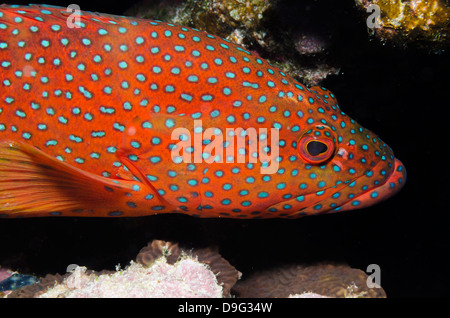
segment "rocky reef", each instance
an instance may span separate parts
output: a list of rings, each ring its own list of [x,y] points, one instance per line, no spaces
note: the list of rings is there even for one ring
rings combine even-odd
[[[375,15],[379,14],[379,17],[375,17],[378,24],[373,27],[369,27],[370,33],[385,43],[404,48],[411,46],[429,50],[433,52],[438,53],[449,45],[450,35],[450,27],[449,23],[450,15],[450,8],[447,1],[439,0],[411,0],[407,1],[397,0],[356,0],[356,4],[361,8],[363,12],[371,12]]]
[[[284,4],[280,5],[280,0],[257,0],[253,1],[235,0],[189,0],[185,1],[173,0],[166,0],[162,1],[143,1],[126,11],[125,15],[156,19],[193,27],[220,36],[243,46],[269,60],[270,62],[296,78],[302,82],[312,86],[317,84],[328,76],[339,73],[340,68],[331,61],[328,57],[329,38],[321,32],[307,28],[296,22],[304,20],[306,25],[309,19],[302,19],[303,16],[283,18],[285,12],[291,9]],[[327,15],[322,11],[311,9],[312,4],[306,2],[297,6],[297,10],[307,15],[311,14],[318,19],[323,18],[323,23],[327,22]],[[290,29],[285,27],[286,20],[297,20]]]
[[[198,262],[194,259],[186,258],[179,261],[174,265],[168,264],[165,258],[161,258],[149,267],[133,262],[124,270],[119,269],[115,272],[110,274],[103,274],[87,273],[86,267],[76,267],[71,274],[60,283],[39,294],[39,298],[134,298],[191,298],[222,297],[222,287],[217,284],[216,278],[212,272],[207,269],[205,265]]]
[[[19,289],[25,286],[32,285],[38,282],[38,279],[31,275],[23,275],[0,267],[0,298],[8,295],[13,290]]]
[[[239,278],[241,274],[217,253],[212,249],[185,250],[173,243],[156,240],[142,249],[136,258],[136,262],[132,261],[124,270],[118,266],[115,271],[106,271],[97,272],[89,270],[82,266],[72,266],[67,274],[45,275],[37,284],[17,289],[8,295],[8,298],[27,298],[31,297],[48,298],[182,298],[208,298],[229,297],[231,288]]]
[[[382,298],[386,297],[384,290],[379,286],[372,288],[367,287],[367,274],[360,270],[341,264],[316,264],[312,265],[288,265],[258,272],[243,280],[238,282],[233,289],[233,293],[238,297],[265,298],[285,298],[289,297],[300,298],[314,298],[319,297],[356,298]]]
[[[155,240],[141,250],[134,261],[124,269],[117,267],[115,271],[106,270],[99,272],[92,271],[82,266],[70,266],[70,272],[65,274],[49,274],[30,285],[24,286],[16,286],[13,291],[7,294],[6,298],[166,298],[220,298],[224,297],[267,298],[321,298],[325,297],[352,298],[374,298],[387,297],[380,285],[370,289],[366,283],[367,275],[360,270],[343,265],[320,264],[307,266],[295,265],[257,272],[239,282],[242,274],[220,255],[214,248],[188,249],[183,248],[177,243]]]

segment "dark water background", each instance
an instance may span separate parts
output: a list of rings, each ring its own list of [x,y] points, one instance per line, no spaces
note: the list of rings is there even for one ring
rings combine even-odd
[[[328,78],[322,84],[335,94],[343,111],[374,132],[394,150],[395,154],[405,165],[408,173],[408,180],[402,191],[394,197],[376,206],[357,211],[292,220],[253,220],[197,219],[181,215],[172,215],[127,219],[52,218],[13,220],[0,220],[0,265],[27,273],[42,275],[49,273],[64,273],[68,264],[79,264],[95,270],[112,269],[119,263],[125,267],[147,243],[155,238],[181,242],[191,246],[218,245],[222,255],[245,275],[259,269],[293,262],[300,263],[311,261],[341,261],[365,271],[369,264],[378,264],[381,269],[381,283],[389,297],[449,296],[450,245],[449,198],[449,163],[450,53],[437,54],[415,49],[404,50],[381,45],[376,41],[369,41],[365,23],[358,15],[351,1],[311,1],[313,13],[302,12],[294,4],[283,1],[279,23],[305,23],[333,34],[329,52],[336,64],[341,66],[342,74]],[[121,14],[137,1],[133,0],[118,2],[92,0],[75,2],[84,10]],[[47,1],[48,4],[67,6],[72,1]],[[309,14],[315,14],[323,19],[311,19]]]

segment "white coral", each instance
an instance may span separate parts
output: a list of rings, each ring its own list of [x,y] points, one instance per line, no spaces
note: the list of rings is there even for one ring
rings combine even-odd
[[[112,274],[107,274],[97,275],[93,274],[87,275],[85,272],[87,268],[81,267],[76,268],[73,273],[64,280],[62,284],[58,284],[39,297],[45,298],[65,297],[70,298],[114,298],[118,297],[135,298],[205,297],[222,297],[222,287],[218,284],[215,274],[209,270],[207,266],[191,258],[184,258],[172,265],[167,263],[166,258],[162,257],[149,267],[145,267],[140,264],[132,262],[125,270],[119,270]]]

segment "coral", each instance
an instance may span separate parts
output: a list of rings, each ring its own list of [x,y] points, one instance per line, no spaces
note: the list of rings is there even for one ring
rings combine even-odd
[[[134,5],[125,12],[125,15],[130,16],[135,16],[141,18],[149,18],[161,20],[168,21],[175,16],[180,7],[184,2],[184,0],[163,0],[159,1],[151,0],[145,0]]]
[[[240,277],[240,273],[225,260],[213,249],[209,248],[189,250],[181,248],[178,244],[158,240],[151,242],[139,252],[136,258],[136,262],[132,262],[125,270],[95,272],[88,270],[84,267],[76,267],[73,272],[63,275],[48,275],[41,279],[39,283],[17,290],[10,294],[8,298],[18,297],[22,298],[35,297],[166,297],[226,297],[230,295],[230,289]]]
[[[149,267],[154,261],[162,256],[166,257],[168,263],[173,264],[181,257],[188,255],[197,259],[201,263],[208,265],[211,270],[216,276],[218,281],[223,287],[223,294],[228,297],[229,295],[231,287],[235,285],[236,281],[241,277],[241,273],[238,271],[215,250],[211,248],[196,249],[191,251],[181,248],[176,243],[154,240],[141,250],[136,258],[136,262]]]
[[[293,76],[297,78],[301,78],[303,82],[309,85],[315,85],[319,83],[329,76],[332,75],[338,75],[340,72],[340,68],[328,65],[328,64],[317,63],[317,65],[298,67],[298,63],[292,64],[288,61],[282,64],[275,64],[284,72]]]
[[[189,249],[172,242],[153,240],[138,253],[135,261],[131,261],[130,265],[124,269],[117,268],[113,271],[96,272],[80,266],[74,268],[72,272],[64,275],[47,275],[36,284],[23,287],[12,292],[6,297],[11,298],[18,297],[22,298],[35,297],[49,298],[58,297],[88,297],[92,298],[103,297],[231,297],[256,298],[262,297],[273,298],[321,298],[330,297],[363,298],[374,298],[387,297],[382,288],[369,288],[366,283],[368,275],[360,270],[344,265],[323,264],[311,265],[291,265],[253,273],[240,282],[241,273],[231,265],[212,247]]]
[[[35,284],[38,280],[38,279],[31,275],[24,275],[16,273],[13,273],[12,275],[5,279],[0,282],[0,292],[14,290],[21,288],[25,286]]]
[[[301,294],[297,294],[289,295],[288,299],[289,298],[329,298],[329,297],[318,294],[311,292],[305,292]]]
[[[65,278],[62,283],[58,284],[38,296],[42,298],[53,298],[57,297],[72,298],[153,298],[206,297],[222,297],[222,287],[218,285],[215,275],[204,265],[189,257],[181,259],[173,265],[168,264],[165,258],[161,257],[149,267],[133,262],[124,270],[119,270],[112,274],[86,274],[86,267],[77,267],[72,274]]]
[[[3,281],[4,281],[10,277],[10,276],[14,273],[6,269],[0,267],[0,286],[2,285]],[[0,298],[1,298],[9,294],[12,291],[1,291],[0,289]]]
[[[401,0],[356,0],[357,5],[366,12],[367,8],[372,5],[378,6],[380,10],[379,26],[371,29],[372,33],[383,41],[399,46],[405,47],[409,44],[413,44],[419,47],[428,48],[431,46],[438,52],[443,48],[449,44],[450,30],[450,26],[448,22],[450,18],[450,9],[446,1],[438,0],[411,0],[407,1]],[[367,17],[371,13],[365,13]]]
[[[144,1],[126,11],[125,14],[145,18],[159,19],[174,23],[195,27],[226,38],[234,29],[241,29],[247,32],[255,32],[259,29],[261,20],[264,18],[265,13],[272,5],[276,1],[262,0],[256,0],[252,1],[242,0],[190,0],[184,1],[171,0],[157,1]]]
[[[358,269],[354,269],[344,265],[320,264],[310,266],[294,265],[257,272],[246,279],[238,282],[232,290],[238,297],[249,297],[258,298],[262,297],[273,298],[284,298],[293,295],[301,295],[304,293],[313,293],[328,297],[350,298],[354,297],[363,298],[381,298],[387,296],[382,288],[367,288],[366,281],[368,276],[362,271]]]
[[[141,264],[145,266],[149,266],[162,256],[164,256],[169,264],[174,264],[178,260],[182,253],[182,251],[176,243],[168,242],[160,240],[154,240],[145,247],[141,249],[136,258],[136,262]]]
[[[0,267],[0,283],[4,280],[11,276],[12,274],[12,272],[8,270],[4,269]]]
[[[264,0],[256,0],[251,2],[244,0],[202,0],[198,1],[192,0],[188,0],[180,8],[172,20],[175,23],[186,25],[192,25],[200,29],[205,30],[223,37],[227,37],[233,29],[239,29],[246,30],[247,33],[257,32],[265,13],[271,6],[274,1]]]
[[[25,287],[16,290],[11,293],[6,297],[11,298],[32,298],[38,296],[47,290],[51,288],[56,284],[59,284],[63,282],[64,278],[70,274],[63,275],[57,274],[55,275],[51,274],[47,274],[45,277],[41,278],[37,284],[29,285]]]
[[[327,47],[328,43],[322,38],[317,35],[313,34],[301,34],[301,33],[296,35],[296,38],[294,39],[295,47],[298,53],[304,55],[319,54],[325,51]]]

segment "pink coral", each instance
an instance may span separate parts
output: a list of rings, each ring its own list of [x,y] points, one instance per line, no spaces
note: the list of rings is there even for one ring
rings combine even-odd
[[[310,55],[322,53],[327,49],[328,43],[322,38],[318,35],[312,34],[298,34],[294,37],[296,38],[295,45],[295,49],[302,55]]]
[[[0,269],[0,282],[6,279],[12,275],[13,274],[9,271],[5,269],[1,268]]]
[[[137,298],[173,298],[188,297],[192,298],[199,297],[222,297],[222,288],[217,282],[216,276],[203,264],[192,258],[186,257],[172,265],[167,263],[166,259],[162,257],[154,262],[149,268],[133,262],[126,270],[119,270],[111,274],[87,274],[85,267],[77,267],[61,284],[57,284],[39,296],[43,298],[63,297],[72,298],[114,298],[118,297]]]

